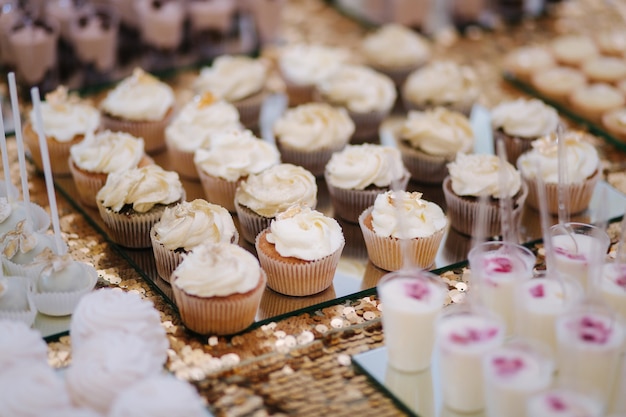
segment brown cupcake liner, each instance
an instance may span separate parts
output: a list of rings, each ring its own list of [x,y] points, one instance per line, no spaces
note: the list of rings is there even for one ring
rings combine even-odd
[[[578,214],[585,211],[589,206],[596,185],[600,179],[601,175],[601,171],[597,169],[594,174],[585,181],[581,183],[574,183],[567,186],[568,203],[567,208],[570,214]],[[544,183],[548,209],[549,213],[554,215],[558,214],[558,184],[554,183]],[[523,177],[522,178],[528,189],[527,205],[539,211],[539,200],[537,190],[537,180]]]
[[[110,238],[117,244],[129,248],[151,248],[150,231],[153,225],[160,220],[166,206],[162,205],[157,205],[145,213],[133,213],[131,214],[117,213],[108,208],[103,206],[102,201],[98,200],[97,205],[100,215],[106,226]]]
[[[252,210],[236,202],[235,203],[235,207],[241,230],[241,234],[246,241],[254,245],[258,234],[268,227],[269,227],[271,222],[274,218],[270,218],[259,215]]]
[[[101,118],[103,129],[114,131],[120,131],[128,133],[139,138],[143,138],[145,152],[149,154],[155,154],[165,150],[166,146],[165,141],[165,129],[174,113],[174,109],[170,109],[162,120],[154,121],[136,121],[124,120],[102,113]]]
[[[368,225],[371,220],[372,206],[363,212],[359,218],[359,222],[364,238],[369,258],[374,265],[386,271],[395,271],[401,269],[404,263],[404,250],[408,251],[408,257],[412,263],[412,266],[425,269],[430,269],[433,265],[441,242],[445,233],[445,228],[426,238],[414,238],[407,241],[391,237],[379,237]]]
[[[405,110],[408,112],[412,110],[423,111],[437,107],[443,107],[447,109],[461,113],[468,117],[469,117],[474,103],[416,103],[402,94],[401,96],[401,100]]]
[[[312,102],[317,100],[314,94],[315,88],[315,84],[298,84],[291,81],[289,79],[282,71],[279,71],[282,79],[285,85],[285,91],[287,96],[288,102],[288,107],[293,107]]]
[[[441,184],[443,180],[448,174],[447,164],[455,159],[456,155],[440,156],[430,155],[412,147],[396,136],[396,144],[401,153],[403,163],[411,175],[411,179],[419,183],[434,184]]]
[[[207,173],[199,167],[196,166],[200,181],[205,194],[205,198],[208,202],[219,205],[223,207],[232,213],[236,212],[235,201],[235,195],[237,187],[242,179],[235,181],[229,181],[222,178],[211,175]]]
[[[266,319],[278,316],[287,313],[291,313],[297,310],[310,307],[324,302],[333,300],[337,297],[333,284],[330,287],[320,293],[305,297],[298,297],[281,294],[269,288],[264,291],[260,304],[258,314],[259,319]]]
[[[345,189],[333,186],[326,177],[326,182],[334,212],[334,215],[349,222],[358,224],[358,219],[361,213],[367,208],[373,205],[378,194],[388,191],[391,187],[382,187],[378,188],[361,190]],[[410,177],[408,171],[401,180],[400,189],[405,190],[408,184]]]
[[[317,150],[308,151],[296,149],[286,145],[282,144],[279,137],[276,138],[276,143],[280,153],[282,162],[301,166],[311,172],[315,177],[319,177],[323,176],[326,164],[329,162],[333,153],[340,151],[345,147],[347,143],[343,143],[333,148],[325,148]]]
[[[199,178],[194,159],[195,152],[182,150],[168,144],[167,147],[169,167],[176,172],[182,177],[188,180],[194,181],[198,181]]]
[[[498,140],[503,140],[504,145],[508,162],[515,166],[518,158],[523,153],[531,149],[533,140],[537,138],[524,138],[508,135],[500,129],[493,131],[494,147],[497,151],[497,146]]]
[[[96,195],[99,190],[105,185],[108,174],[98,173],[92,173],[79,168],[74,162],[70,156],[68,160],[69,169],[75,184],[81,202],[87,206],[94,208],[97,208]]]
[[[451,184],[451,179],[449,176],[444,179],[443,186],[444,196],[447,209],[447,215],[451,227],[462,234],[470,236],[474,235],[476,222],[482,210],[479,198],[459,196],[452,191]],[[499,201],[490,201],[485,208],[484,206],[486,223],[484,233],[488,236],[497,236],[501,235],[501,219],[499,205]],[[524,204],[529,193],[529,188],[526,183],[522,180],[521,189],[514,198],[513,219],[513,226],[514,230],[519,230]]]
[[[345,244],[345,240],[339,248],[333,253],[320,259],[311,261],[304,261],[292,258],[287,261],[267,253],[260,248],[259,243],[261,239],[264,239],[269,229],[266,229],[258,234],[255,241],[255,246],[260,264],[266,272],[268,279],[267,286],[273,290],[284,295],[299,296],[306,296],[319,293],[328,288],[332,284],[334,277]]]
[[[65,142],[60,142],[50,137],[46,137],[46,141],[49,155],[51,171],[56,176],[68,176],[70,172],[68,161],[71,146],[79,143],[84,139],[84,135],[77,135],[72,140]],[[43,164],[38,135],[34,130],[30,122],[26,122],[23,128],[23,137],[25,146],[29,149],[34,164],[37,169],[43,173]]]
[[[264,101],[268,94],[265,89],[253,95],[231,103],[238,110],[241,124],[245,126],[248,129],[255,131],[259,128],[261,109]]]
[[[40,292],[34,291],[33,296],[34,304],[39,312],[51,316],[66,316],[72,314],[82,297],[93,290],[97,282],[98,276],[96,269],[89,265],[81,263],[81,267],[85,278],[85,286],[74,291],[64,292]]]
[[[253,323],[264,291],[266,286],[267,278],[265,271],[261,270],[261,275],[257,287],[244,294],[235,294],[223,297],[200,297],[187,294],[175,284],[175,276],[172,286],[175,302],[178,307],[181,318],[185,326],[191,331],[205,335],[213,334],[218,335],[224,335],[233,334],[244,330]]]
[[[395,86],[399,89],[403,86],[406,80],[410,74],[420,68],[423,64],[418,64],[410,66],[400,67],[396,68],[392,68],[387,66],[383,66],[370,63],[368,66],[377,71],[389,77],[393,81]]]

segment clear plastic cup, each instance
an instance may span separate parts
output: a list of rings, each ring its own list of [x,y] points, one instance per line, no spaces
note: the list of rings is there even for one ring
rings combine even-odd
[[[479,302],[485,307],[502,318],[506,326],[508,336],[515,332],[515,304],[517,287],[523,282],[532,279],[536,256],[527,248],[517,244],[499,241],[489,241],[475,246],[468,254],[469,263]]]
[[[382,322],[388,354],[388,365],[400,371],[407,372],[416,372],[426,369],[430,366],[435,336],[435,321],[443,306],[446,294],[448,289],[438,276],[421,270],[399,270],[384,275],[376,287],[383,306]]]
[[[576,417],[580,416],[589,417],[601,417],[603,414],[603,408],[602,403],[598,400],[575,391],[564,389],[552,389],[536,394],[529,398],[526,404],[526,417]]]
[[[602,298],[620,317],[623,322],[626,322],[626,264],[614,262],[604,264],[603,267],[599,284],[599,292]]]
[[[484,408],[484,389],[482,359],[485,355],[502,345],[505,337],[505,328],[504,323],[498,316],[483,308],[466,304],[449,306],[441,314],[436,325],[437,338],[435,352],[437,368],[434,372],[439,372],[440,386],[445,406],[452,410],[467,413],[477,412]]]

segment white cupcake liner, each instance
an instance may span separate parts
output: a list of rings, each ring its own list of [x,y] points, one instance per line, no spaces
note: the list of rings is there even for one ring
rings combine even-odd
[[[408,240],[408,242],[392,237],[382,237],[377,235],[371,228],[366,225],[366,218],[372,214],[373,206],[363,212],[359,218],[359,224],[363,233],[365,243],[370,261],[376,266],[387,271],[394,271],[398,270],[404,266],[404,255],[403,250],[407,250],[412,266],[425,269],[430,269],[434,264],[437,253],[445,232],[445,228],[438,231],[431,236],[423,238],[416,238]]]
[[[244,330],[254,322],[261,298],[266,286],[267,278],[265,271],[261,270],[261,274],[258,285],[252,290],[244,294],[235,294],[223,297],[200,297],[187,294],[175,284],[176,276],[172,286],[175,302],[179,310],[181,320],[188,329],[196,333],[206,335],[212,334],[217,335],[224,335],[233,334]]]
[[[2,262],[3,268],[4,266],[5,275],[10,276],[18,276],[27,278],[34,284],[38,278],[39,275],[44,266],[38,265],[28,264],[24,265],[16,263],[10,260],[3,257]]]
[[[25,280],[29,281],[25,285],[27,286],[27,290],[28,310],[21,311],[13,310],[10,311],[6,310],[0,310],[0,319],[4,319],[14,321],[19,321],[25,323],[28,327],[32,326],[35,320],[37,314],[37,310],[32,296],[32,284],[29,279],[23,276],[9,276],[5,279]]]
[[[281,156],[281,161],[284,163],[289,163],[303,167],[312,173],[315,177],[319,177],[323,176],[325,168],[333,153],[343,150],[347,144],[347,142],[338,145],[332,148],[325,148],[317,150],[306,151],[293,148],[287,145],[282,144],[279,137],[276,137],[276,143]]]
[[[396,136],[396,144],[401,153],[402,160],[404,165],[409,172],[412,179],[417,182],[428,184],[441,184],[443,180],[448,174],[447,164],[455,159],[456,154],[445,156],[430,155],[412,147]]]
[[[160,220],[166,206],[162,205],[158,205],[154,207],[146,213],[140,213],[134,212],[130,214],[117,213],[103,206],[102,201],[98,200],[97,204],[100,215],[106,226],[110,238],[118,245],[130,248],[151,248],[150,231],[153,225]]]
[[[493,131],[494,149],[497,149],[498,140],[502,140],[504,144],[507,158],[508,161],[515,166],[518,158],[523,153],[531,149],[533,140],[537,138],[524,138],[512,136],[507,134],[500,129]]]
[[[166,148],[165,139],[165,128],[169,123],[174,113],[174,109],[170,109],[166,115],[162,120],[154,121],[136,121],[124,120],[110,116],[105,113],[101,114],[101,122],[104,130],[119,131],[125,132],[144,140],[145,152],[149,154],[155,154],[162,151]]]
[[[91,173],[84,171],[77,167],[70,157],[68,162],[70,171],[73,179],[81,202],[89,207],[97,208],[96,198],[95,197],[97,193],[105,184],[108,175],[99,173]]]
[[[183,252],[168,250],[156,237],[156,232],[153,225],[150,232],[150,237],[155,260],[156,267],[158,275],[165,281],[169,283],[173,272],[183,259]]]
[[[29,206],[30,215],[32,220],[32,228],[35,232],[40,233],[44,233],[49,228],[51,223],[51,219],[49,215],[45,209],[41,206],[30,201]]]
[[[315,88],[315,84],[298,84],[290,81],[283,71],[280,71],[281,78],[284,82],[285,86],[285,90],[288,100],[288,107],[296,107],[300,105],[316,101],[315,94],[314,96]]]
[[[319,293],[330,287],[333,282],[334,277],[345,243],[345,239],[339,248],[331,254],[320,259],[311,261],[304,261],[286,262],[282,259],[265,253],[259,246],[260,239],[265,239],[265,236],[269,229],[267,229],[257,235],[255,242],[255,246],[260,264],[267,274],[267,286],[273,290],[284,295],[299,296],[306,296]]]
[[[232,213],[236,211],[234,199],[237,187],[243,178],[236,181],[229,181],[209,174],[204,171],[200,167],[196,166],[197,172],[207,201],[214,204],[220,205]]]
[[[235,203],[236,212],[238,217],[241,229],[241,234],[246,241],[254,245],[258,234],[265,229],[270,226],[271,221],[275,218],[270,218],[259,215],[252,210],[238,203]]]
[[[36,289],[33,293],[33,298],[36,308],[40,313],[52,316],[64,316],[72,314],[82,297],[93,290],[98,280],[98,274],[95,268],[90,265],[81,262],[80,265],[85,277],[85,285],[83,288],[69,292],[37,292]]]
[[[188,151],[182,150],[168,144],[167,148],[170,167],[172,170],[177,172],[182,177],[189,180],[195,181],[199,180],[198,172],[194,160],[195,151]]]
[[[245,126],[246,128],[254,131],[258,130],[261,110],[264,101],[268,94],[266,90],[263,90],[253,95],[230,103],[238,109],[241,124]]]

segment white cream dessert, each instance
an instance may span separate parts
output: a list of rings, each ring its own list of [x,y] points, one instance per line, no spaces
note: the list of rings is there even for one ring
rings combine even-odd
[[[34,85],[41,82],[45,79],[47,72],[53,70],[57,62],[57,43],[59,35],[59,28],[52,24],[39,20],[29,23],[23,23],[19,22],[12,26],[7,34],[10,47],[14,57],[18,79],[22,79],[25,84]]]
[[[215,31],[223,33],[228,31],[231,27],[233,18],[237,9],[237,0],[193,0],[187,2],[188,13],[188,17],[190,21],[192,31],[196,32],[211,31]]]
[[[41,206],[31,203],[27,206],[23,201],[16,201],[12,198],[0,197],[0,236],[15,229],[17,225],[20,221],[27,221],[35,231],[42,232],[50,226],[50,219],[47,213]]]
[[[118,39],[118,29],[119,21],[106,9],[96,10],[90,13],[84,13],[75,19],[70,25],[70,33],[76,55],[81,62],[88,65],[93,65],[94,69],[102,73],[113,70],[117,61],[116,54],[116,50]]]
[[[435,322],[437,314],[441,311],[447,291],[442,283],[435,281],[435,277],[429,277],[423,272],[408,273],[404,271],[398,271],[391,274],[386,274],[377,285],[378,291],[383,307],[382,321],[385,334],[385,344],[388,354],[388,365],[400,371],[407,372],[415,372],[424,370],[430,366],[435,339]]]
[[[534,139],[555,132],[559,121],[559,117],[557,111],[552,107],[537,99],[521,99],[501,102],[491,110],[491,124],[493,129],[497,131],[500,130],[504,133],[511,136],[526,139]]]
[[[295,44],[287,47],[281,50],[278,60],[278,65],[283,76],[290,83],[298,85],[313,85],[317,84],[329,76],[342,65],[348,62],[350,56],[347,50],[315,44]]]
[[[125,132],[113,132],[109,130],[105,130],[93,135],[87,136],[85,140],[78,144],[74,145],[70,148],[70,152],[71,162],[79,169],[92,173],[108,174],[112,172],[129,170],[138,166],[141,159],[145,156],[143,139],[135,137]]]
[[[622,321],[626,322],[626,265],[615,262],[611,263],[606,263],[603,265],[601,277],[599,283],[599,287],[600,293],[606,303],[620,316]]]
[[[5,318],[0,320],[0,367],[5,371],[13,367],[20,367],[27,363],[36,364],[47,365],[48,357],[47,355],[48,351],[47,345],[44,341],[41,334],[38,330],[32,329],[25,323],[18,321]],[[3,303],[4,293],[0,292],[0,305]],[[3,286],[3,280],[0,280],[0,286]],[[0,311],[4,309],[0,306]]]
[[[603,413],[602,403],[575,390],[570,390],[562,389],[552,389],[532,396],[527,402],[526,408],[528,417],[601,417]]]
[[[262,60],[245,56],[223,55],[214,60],[210,67],[206,67],[201,70],[193,85],[196,92],[201,93],[210,92],[215,98],[231,102],[235,102],[251,96],[263,91],[267,80],[268,72],[267,64]]]
[[[407,79],[402,88],[402,96],[406,107],[411,108],[426,108],[441,106],[469,114],[471,107],[478,98],[480,93],[477,75],[471,67],[459,65],[450,61],[434,61],[413,72]]]
[[[361,51],[369,64],[383,69],[412,68],[422,65],[430,59],[431,53],[431,48],[428,42],[424,37],[412,30],[402,25],[391,23],[382,26],[375,31],[365,36],[361,45]]]
[[[133,0],[138,19],[139,26],[143,42],[150,46],[162,50],[174,50],[181,44],[184,32],[183,27],[186,16],[185,2],[177,0]]]

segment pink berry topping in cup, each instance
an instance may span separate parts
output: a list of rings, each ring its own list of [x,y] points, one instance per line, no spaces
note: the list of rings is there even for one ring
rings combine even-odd
[[[568,409],[568,407],[561,397],[555,395],[551,395],[545,398],[550,408],[555,411],[564,411]]]
[[[533,298],[543,298],[545,295],[545,288],[543,284],[544,283],[541,283],[534,286],[529,289],[529,292]]]
[[[608,341],[612,333],[612,329],[605,324],[602,320],[595,319],[589,316],[584,316],[574,323],[572,323],[573,330],[577,332],[580,339],[586,342],[596,344],[606,344]]]
[[[626,290],[626,275],[622,275],[622,276],[617,277],[615,281],[616,284]]]
[[[585,255],[582,253],[576,253],[561,247],[555,247],[554,250],[556,254],[566,257],[569,259],[579,261],[585,261],[586,259]]]
[[[491,257],[485,259],[484,267],[486,273],[509,273],[513,271],[513,264],[510,258],[506,257],[495,256]]]
[[[480,342],[487,341],[495,337],[499,333],[499,329],[495,327],[491,327],[482,329],[471,328],[467,328],[460,332],[455,332],[451,333],[450,338],[452,342],[457,344],[468,345],[474,343]]]
[[[405,283],[404,286],[406,294],[410,297],[418,300],[422,300],[429,296],[430,290],[425,282],[417,280],[416,281]]]
[[[495,369],[497,374],[504,377],[510,377],[516,374],[526,366],[522,358],[516,357],[505,357],[499,356],[492,359],[492,363]]]

